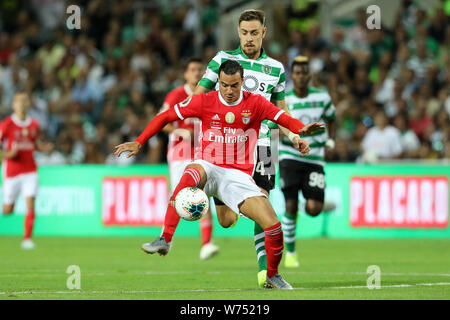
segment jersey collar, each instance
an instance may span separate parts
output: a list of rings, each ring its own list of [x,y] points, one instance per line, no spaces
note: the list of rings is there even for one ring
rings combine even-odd
[[[243,94],[242,90],[241,90],[239,99],[236,101],[230,104],[225,101],[221,95],[219,91],[217,91],[218,93],[219,99],[221,103],[227,106],[235,106],[241,103],[243,99]]]
[[[31,117],[29,116],[27,116],[25,120],[21,120],[14,114],[12,114],[11,118],[14,123],[18,126],[20,127],[24,127],[28,126],[31,122]]]
[[[259,58],[254,61],[258,61],[264,59],[268,57],[265,52],[264,48],[261,48],[261,50]],[[239,46],[236,50],[243,58],[247,60],[252,60],[245,56],[245,55],[242,50],[241,46]]]
[[[190,88],[189,84],[186,83],[184,86],[184,89],[187,95],[190,96],[194,93],[193,92]]]

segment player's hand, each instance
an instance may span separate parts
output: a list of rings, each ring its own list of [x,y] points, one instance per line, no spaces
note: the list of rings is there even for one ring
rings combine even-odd
[[[13,142],[10,150],[6,152],[5,151],[4,157],[10,159],[15,158],[17,155],[19,150],[18,149],[16,143]]]
[[[138,153],[142,146],[141,146],[139,142],[135,141],[131,142],[128,142],[115,146],[115,150],[114,155],[116,155],[118,158],[124,152],[130,152],[125,156],[128,158]]]
[[[335,146],[335,141],[333,139],[329,138],[326,142],[325,146],[326,148],[326,149],[330,150],[334,150]]]
[[[292,141],[294,148],[299,151],[302,155],[302,156],[306,156],[310,151],[309,143],[304,139],[303,139],[298,136],[296,137],[294,137]]]
[[[306,125],[300,130],[299,134],[302,135],[311,135],[315,133],[316,131],[323,130],[326,128],[326,125],[323,123],[314,122],[307,125]]]

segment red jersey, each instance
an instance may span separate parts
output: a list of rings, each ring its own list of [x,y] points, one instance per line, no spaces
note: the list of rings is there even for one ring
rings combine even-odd
[[[194,156],[194,139],[187,140],[172,132],[169,136],[169,141],[167,153],[168,162],[177,161],[193,160]],[[190,96],[192,92],[187,84],[186,84],[169,92],[165,98],[161,112],[163,112],[174,107],[177,103],[181,102]],[[184,120],[178,120],[171,123],[177,129],[183,129],[194,130],[194,119],[188,119]]]
[[[256,164],[256,145],[259,134],[261,121],[268,119],[276,122],[284,112],[261,96],[242,91],[239,99],[231,105],[224,100],[217,90],[206,94],[197,95],[174,106],[175,112],[181,120],[191,117],[197,117],[202,121],[201,154],[201,159],[222,167],[236,169],[252,175]]]
[[[3,159],[2,164],[2,173],[3,177],[13,177],[22,174],[32,172],[38,170],[33,156],[35,145],[39,130],[39,125],[36,120],[29,117],[23,122],[14,115],[5,118],[0,124],[0,140],[3,150],[8,151],[12,149],[13,144],[17,147],[18,151],[16,157],[9,159]]]

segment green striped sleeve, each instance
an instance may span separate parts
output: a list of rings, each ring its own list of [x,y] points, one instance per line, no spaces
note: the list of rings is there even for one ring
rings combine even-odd
[[[206,88],[211,90],[215,88],[216,83],[206,78],[202,78],[198,84]]]
[[[279,80],[278,84],[285,82],[285,73],[283,72],[280,77]]]
[[[220,64],[213,59],[213,61],[212,59],[208,65],[208,68],[217,74],[218,74],[219,69],[220,65]]]
[[[285,98],[285,92],[283,91],[279,92],[273,92],[271,98],[271,100],[284,100]]]

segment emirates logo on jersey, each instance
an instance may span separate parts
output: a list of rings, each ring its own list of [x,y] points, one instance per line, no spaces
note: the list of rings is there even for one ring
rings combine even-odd
[[[235,116],[233,112],[228,112],[225,116],[225,121],[229,124],[230,124],[234,123],[235,119]]]

